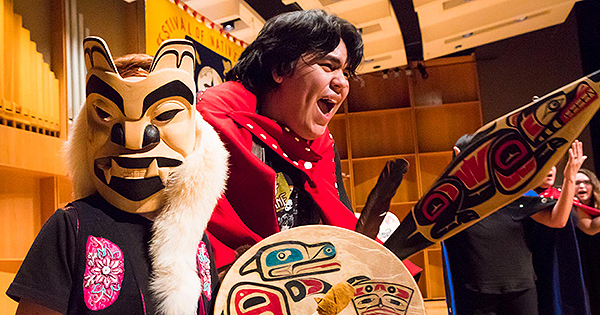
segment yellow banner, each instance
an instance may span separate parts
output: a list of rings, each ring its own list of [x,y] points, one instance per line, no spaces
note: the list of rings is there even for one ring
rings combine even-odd
[[[235,63],[239,57],[244,48],[239,44],[234,42],[221,34],[218,29],[213,29],[201,21],[202,17],[198,15],[194,17],[191,8],[186,11],[183,8],[169,0],[145,0],[146,30],[146,53],[153,55],[164,40],[171,39],[184,39],[187,35],[213,51]]]

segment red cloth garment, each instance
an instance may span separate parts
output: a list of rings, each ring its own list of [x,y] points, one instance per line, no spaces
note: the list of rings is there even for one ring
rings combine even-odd
[[[341,202],[335,185],[336,181],[334,158],[334,141],[328,130],[320,137],[312,141],[308,141],[301,138],[288,128],[279,124],[265,116],[256,113],[257,101],[256,96],[244,88],[241,83],[229,81],[198,94],[197,109],[205,120],[216,129],[230,154],[230,169],[225,196],[219,200],[206,231],[214,248],[217,268],[232,263],[235,259],[235,249],[244,245],[254,245],[262,239],[280,231],[275,210],[275,190],[276,172],[252,153],[253,138],[272,150],[304,174],[306,179],[304,188],[319,208],[322,223],[354,230],[357,220],[353,213]]]
[[[296,168],[305,174],[307,179],[304,187],[321,210],[322,223],[354,230],[357,220],[353,214],[348,210],[340,200],[335,184],[336,180],[334,160],[333,140],[329,132],[312,141],[307,141],[299,137],[289,129],[264,116],[255,113],[257,104],[256,97],[237,82],[227,82],[211,88],[198,95],[197,109],[208,122],[216,129],[230,154],[230,172],[225,195],[219,202],[208,225],[208,233],[213,241],[217,267],[231,263],[234,259],[234,249],[247,244],[251,245],[279,231],[274,203],[275,197],[275,172],[252,153],[252,145],[253,137],[267,146]]]
[[[574,201],[574,206],[575,206],[581,209],[588,214],[593,217],[599,216],[600,214],[600,210],[593,207],[588,206],[581,203],[577,200],[578,201]]]

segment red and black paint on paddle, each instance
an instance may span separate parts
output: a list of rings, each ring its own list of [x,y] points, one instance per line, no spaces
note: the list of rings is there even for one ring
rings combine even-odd
[[[483,126],[475,133],[472,141],[447,167],[443,173],[403,220],[400,226],[384,244],[400,258],[403,259],[435,243],[443,240],[463,230],[523,195],[527,191],[536,187],[547,174],[550,168],[562,158],[572,143],[579,135],[600,106],[598,95],[600,88],[600,70],[544,96]]]

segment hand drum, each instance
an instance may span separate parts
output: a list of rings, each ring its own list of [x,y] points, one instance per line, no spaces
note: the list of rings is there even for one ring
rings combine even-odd
[[[215,302],[215,314],[234,315],[255,315],[264,314],[283,315],[318,314],[315,298],[323,297],[332,287],[341,282],[347,282],[354,288],[355,293],[350,302],[339,314],[353,315],[390,314],[424,314],[424,302],[416,283],[401,261],[390,251],[378,243],[356,232],[332,226],[315,225],[294,228],[268,237],[245,252],[233,265],[224,279]]]

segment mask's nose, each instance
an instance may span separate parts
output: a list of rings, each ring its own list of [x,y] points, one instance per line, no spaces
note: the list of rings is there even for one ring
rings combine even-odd
[[[125,122],[125,127],[120,123],[113,125],[111,132],[111,141],[116,144],[133,150],[146,149],[156,145],[160,142],[160,133],[158,128],[153,125],[144,125],[138,122]]]

